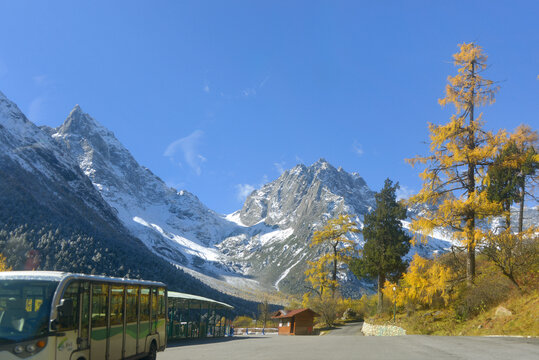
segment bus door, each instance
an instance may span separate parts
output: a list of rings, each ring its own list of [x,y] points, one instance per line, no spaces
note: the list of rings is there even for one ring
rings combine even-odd
[[[138,325],[139,303],[139,286],[132,285],[128,285],[126,289],[126,310],[125,314],[126,320],[126,327],[124,345],[124,357],[134,356],[137,352]]]
[[[110,327],[108,340],[109,356],[109,360],[115,360],[123,358],[124,340],[124,285],[111,285],[110,314]]]
[[[108,328],[109,288],[108,284],[93,283],[92,286],[91,314],[90,353],[91,359],[106,359],[107,350]]]
[[[138,334],[137,353],[147,352],[146,345],[146,341],[148,336],[151,332],[150,323],[151,319],[150,318],[150,297],[151,295],[149,287],[141,286],[140,291],[140,316],[139,321]]]
[[[79,281],[75,281],[68,284],[62,297],[64,302],[70,301],[72,304],[72,312],[69,313],[63,312],[62,317],[58,317],[56,344],[56,360],[69,360],[74,352],[79,351],[79,329],[80,309],[81,305],[80,298],[80,288],[81,284]]]

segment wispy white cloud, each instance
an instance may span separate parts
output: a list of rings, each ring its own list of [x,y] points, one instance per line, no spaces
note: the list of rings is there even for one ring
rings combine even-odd
[[[200,130],[197,130],[187,136],[179,139],[168,145],[164,153],[164,156],[168,157],[175,161],[177,155],[179,154],[183,155],[184,160],[198,176],[202,173],[201,164],[207,161],[207,159],[197,151],[204,133]]]
[[[354,140],[352,147],[353,150],[358,156],[362,156],[364,153],[362,145],[359,142],[355,141]]]
[[[206,82],[203,87],[203,91],[206,93],[210,93],[210,88],[208,84]]]
[[[256,88],[247,88],[243,90],[242,89],[242,94],[244,97],[255,96],[257,92]]]
[[[240,184],[236,185],[236,197],[238,201],[243,202],[246,200],[247,196],[249,196],[255,189],[256,188],[252,185],[248,184]]]
[[[416,193],[415,190],[403,185],[400,185],[400,187],[396,192],[397,200],[405,199],[409,199],[408,198]]]
[[[270,78],[270,75],[268,75],[260,82],[259,87],[259,88],[263,88],[267,82]]]
[[[303,164],[304,162],[302,158],[297,155],[296,154],[295,159],[298,164]]]
[[[235,186],[236,190],[236,196],[237,200],[241,202],[245,202],[245,200],[252,192],[258,188],[261,188],[268,183],[269,183],[269,179],[267,175],[265,174],[264,174],[259,184],[258,185],[244,184],[239,184]]]
[[[276,171],[280,174],[284,173],[285,169],[285,164],[287,164],[283,161],[281,162],[277,162],[273,164],[275,168]]]
[[[41,122],[43,119],[43,105],[45,101],[45,100],[44,96],[39,96],[35,98],[31,101],[31,102],[28,109],[28,117],[32,122],[37,123]]]

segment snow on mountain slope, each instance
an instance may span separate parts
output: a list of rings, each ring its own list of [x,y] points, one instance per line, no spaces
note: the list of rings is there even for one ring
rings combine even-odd
[[[53,139],[45,132],[27,119],[20,109],[0,91],[0,153],[4,164],[9,160],[14,161],[22,168],[31,174],[41,177],[45,181],[68,187],[72,191],[82,194],[87,194],[82,199],[87,205],[93,209],[106,214],[112,211],[102,199],[100,194],[92,187],[91,183],[81,171],[71,156],[61,150]]]

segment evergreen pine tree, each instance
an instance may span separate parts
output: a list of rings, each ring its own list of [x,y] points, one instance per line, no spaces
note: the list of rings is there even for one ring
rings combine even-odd
[[[405,206],[396,200],[396,191],[399,187],[398,183],[394,184],[390,179],[386,179],[382,190],[375,194],[376,208],[370,213],[365,215],[363,233],[365,241],[361,258],[353,260],[350,265],[352,272],[359,278],[366,277],[377,278],[378,284],[378,311],[382,310],[383,296],[382,289],[387,278],[397,278],[406,270],[407,264],[403,259],[409,250],[411,237],[403,229],[401,221],[405,219],[407,211]]]

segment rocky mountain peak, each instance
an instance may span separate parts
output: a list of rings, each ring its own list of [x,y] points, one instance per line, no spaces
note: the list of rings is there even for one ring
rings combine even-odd
[[[250,195],[240,213],[242,223],[252,225],[262,221],[269,225],[290,226],[294,224],[303,224],[308,227],[314,222],[316,217],[331,216],[344,212],[350,212],[358,214],[365,214],[374,204],[373,192],[369,189],[365,181],[357,174],[351,174],[342,169],[337,169],[323,158],[308,167],[301,164],[285,172],[276,180],[264,186]]]
[[[73,108],[64,122],[57,130],[58,135],[73,134],[83,136],[88,136],[97,132],[103,132],[107,133],[109,132],[88,114],[84,112],[78,104]]]
[[[10,100],[0,91],[0,118],[2,121],[0,125],[9,127],[16,127],[22,125],[28,128],[29,122],[25,115],[21,111],[15,103]]]

